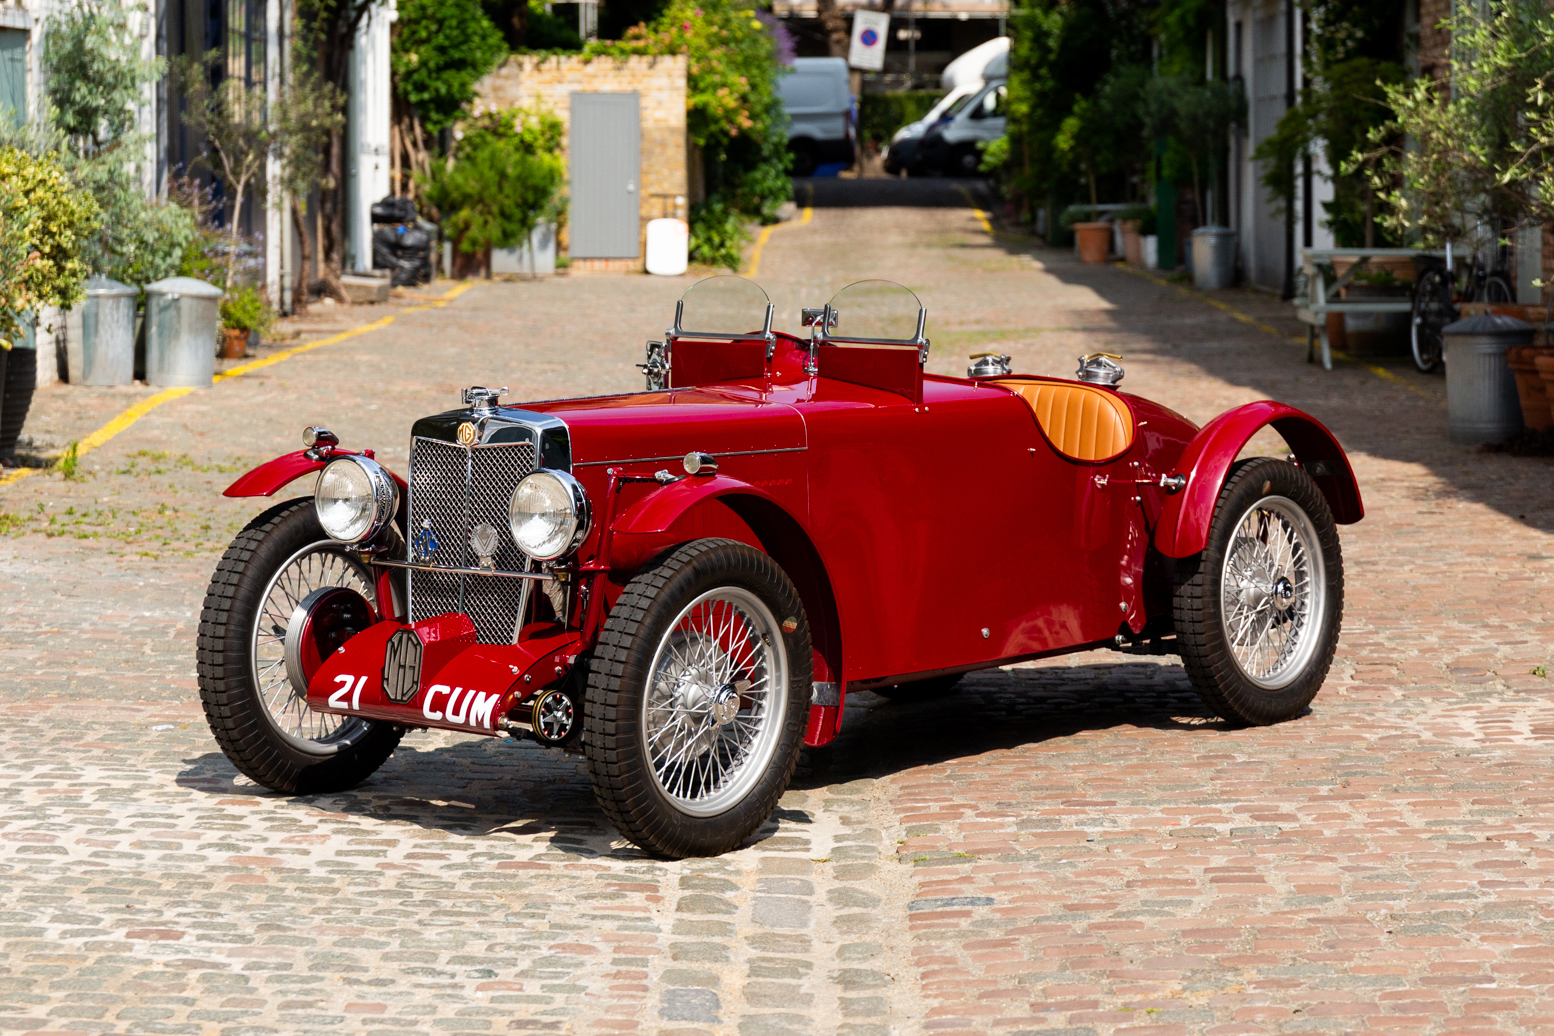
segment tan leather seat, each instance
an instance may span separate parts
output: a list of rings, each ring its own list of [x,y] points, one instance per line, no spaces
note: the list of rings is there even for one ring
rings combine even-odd
[[[1135,429],[1131,413],[1125,402],[1112,391],[1084,384],[1030,379],[1002,379],[992,382],[1018,393],[1032,409],[1038,422],[1055,448],[1061,453],[1080,461],[1101,461],[1120,455],[1132,444]]]

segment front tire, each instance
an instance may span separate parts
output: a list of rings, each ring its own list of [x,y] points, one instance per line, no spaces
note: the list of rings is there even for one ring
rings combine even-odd
[[[1451,281],[1445,270],[1439,267],[1430,267],[1419,276],[1415,287],[1411,317],[1411,352],[1415,367],[1422,373],[1431,373],[1441,369],[1444,343],[1443,328],[1456,319],[1456,308],[1453,304]]]
[[[584,747],[596,799],[611,823],[627,838],[648,852],[667,857],[711,856],[736,849],[767,820],[792,777],[802,742],[811,691],[811,642],[804,609],[789,579],[769,556],[743,543],[705,538],[681,546],[637,574],[617,600],[599,636],[584,704]]]
[[[1194,689],[1217,715],[1237,725],[1266,725],[1299,716],[1322,686],[1334,656],[1341,622],[1344,590],[1341,552],[1336,527],[1324,497],[1309,475],[1291,463],[1262,457],[1239,464],[1221,490],[1204,552],[1180,570],[1173,605],[1182,660]]]
[[[306,794],[347,790],[368,777],[389,757],[405,731],[397,725],[312,712],[306,704],[306,687],[296,687],[288,673],[284,648],[287,623],[300,601],[321,588],[336,586],[354,590],[370,602],[376,600],[370,570],[322,532],[311,497],[289,500],[259,515],[241,531],[223,555],[209,585],[202,610],[197,643],[197,671],[201,698],[210,728],[224,754],[238,770],[256,782],[279,792]]]

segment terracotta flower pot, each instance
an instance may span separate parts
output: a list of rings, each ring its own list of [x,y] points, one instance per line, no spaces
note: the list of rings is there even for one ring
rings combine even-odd
[[[1119,222],[1124,248],[1124,257],[1129,264],[1143,265],[1143,240],[1140,233],[1141,221],[1137,220],[1124,220]]]
[[[1103,222],[1079,222],[1072,225],[1078,242],[1081,261],[1085,263],[1104,263],[1109,255],[1112,232],[1112,223]]]
[[[245,329],[231,328],[223,328],[222,333],[221,359],[235,359],[245,357],[249,335],[249,331]]]
[[[1529,429],[1541,430],[1554,425],[1554,416],[1551,412],[1549,389],[1538,369],[1536,361],[1539,356],[1554,356],[1554,349],[1534,346],[1511,348],[1507,353],[1508,362],[1516,381],[1518,395],[1525,423]]]

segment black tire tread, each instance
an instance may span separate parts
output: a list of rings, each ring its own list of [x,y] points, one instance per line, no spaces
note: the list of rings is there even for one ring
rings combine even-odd
[[[1343,568],[1335,521],[1319,488],[1305,471],[1275,458],[1253,458],[1234,465],[1218,496],[1207,547],[1188,564],[1179,566],[1173,609],[1180,656],[1194,690],[1214,713],[1234,725],[1268,725],[1297,715],[1309,704],[1323,684],[1334,656],[1343,607]],[[1286,494],[1307,512],[1321,542],[1328,585],[1326,628],[1318,633],[1325,641],[1305,673],[1291,686],[1295,689],[1273,708],[1266,700],[1269,692],[1260,692],[1242,674],[1231,653],[1223,629],[1214,584],[1231,523],[1239,519],[1244,508],[1228,504],[1248,484],[1264,479],[1272,482],[1271,474],[1283,479],[1294,476]]]
[[[715,551],[745,570],[732,574],[769,580],[786,591],[788,613],[800,617],[799,630],[787,637],[801,636],[805,652],[789,651],[790,682],[808,688],[812,661],[808,653],[808,627],[798,595],[784,573],[769,556],[735,540],[709,538],[693,541],[671,550],[639,571],[619,596],[600,632],[588,669],[588,685],[584,703],[584,750],[595,798],[607,819],[623,836],[647,851],[664,857],[709,856],[736,849],[775,807],[794,774],[808,708],[794,709],[791,694],[786,720],[790,728],[787,746],[780,746],[773,763],[781,767],[778,781],[770,782],[764,802],[752,803],[748,812],[758,818],[755,823],[709,833],[709,825],[658,806],[659,796],[639,751],[635,714],[622,708],[628,697],[642,693],[631,678],[631,652],[658,599],[676,578]]]
[[[217,564],[202,605],[196,648],[197,674],[204,714],[218,745],[232,764],[247,777],[273,790],[298,794],[338,791],[354,787],[380,767],[400,741],[405,729],[393,724],[373,722],[364,737],[334,755],[308,761],[276,739],[266,720],[259,713],[250,676],[246,632],[232,614],[262,592],[270,574],[256,570],[256,555],[289,524],[297,524],[299,513],[313,511],[311,496],[282,502],[255,517],[232,541]]]

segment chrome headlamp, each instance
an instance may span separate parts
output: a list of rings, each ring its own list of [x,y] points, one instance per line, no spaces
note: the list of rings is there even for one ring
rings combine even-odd
[[[543,468],[528,475],[520,481],[510,500],[510,527],[515,543],[526,554],[538,561],[554,560],[576,549],[587,535],[589,523],[589,503],[581,484],[567,472]]]
[[[321,472],[315,492],[315,509],[324,532],[334,540],[349,543],[359,543],[376,535],[393,519],[397,506],[397,491],[392,478],[378,462],[364,456],[350,455],[332,460]]]

